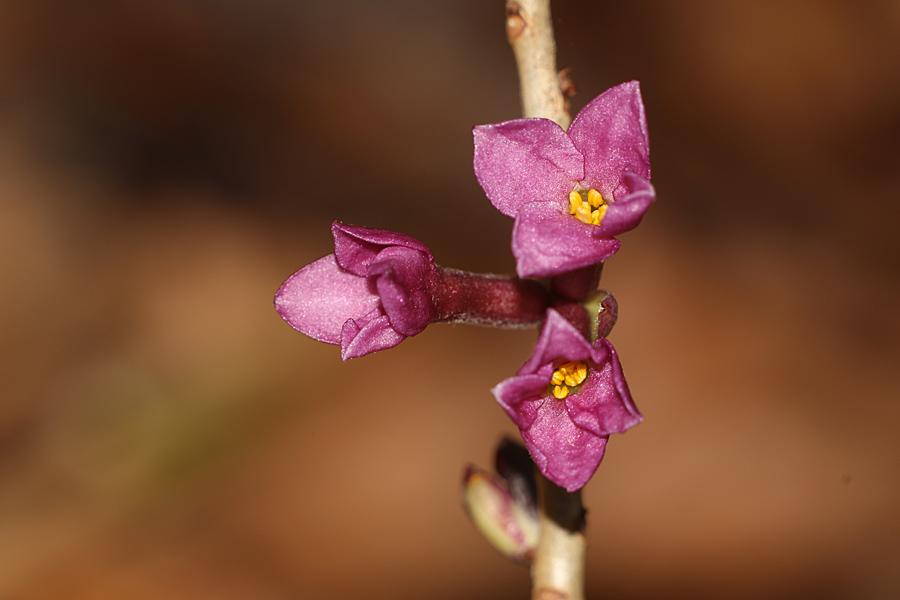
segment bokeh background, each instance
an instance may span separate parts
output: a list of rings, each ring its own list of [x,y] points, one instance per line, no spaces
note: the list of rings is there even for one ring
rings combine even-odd
[[[338,348],[311,341],[284,324],[271,307],[273,292],[293,270],[331,251],[331,220],[404,231],[430,244],[440,264],[482,272],[513,272],[508,242],[512,222],[489,206],[471,171],[471,126],[518,117],[517,80],[500,1],[216,0],[3,0],[0,11],[0,597],[14,599],[177,599],[526,598],[528,573],[500,557],[469,527],[459,503],[459,481],[465,463],[488,466],[499,435],[516,433],[487,391],[528,358],[536,332],[436,326],[390,351],[341,364]],[[559,0],[553,5],[561,66],[573,67],[576,110],[607,87],[632,79],[642,80],[659,201],[605,269],[604,283],[620,300],[620,320],[612,334],[646,423],[611,441],[605,462],[584,493],[589,512],[589,596],[600,598],[895,598],[900,596],[900,234],[900,4],[890,0],[770,0],[612,1]]]

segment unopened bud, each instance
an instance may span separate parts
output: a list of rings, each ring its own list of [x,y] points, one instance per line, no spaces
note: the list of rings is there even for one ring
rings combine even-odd
[[[527,506],[522,506],[517,502],[505,480],[498,475],[470,466],[465,471],[463,483],[463,503],[471,521],[492,546],[509,559],[526,566],[532,561],[539,537],[539,523],[536,517]]]

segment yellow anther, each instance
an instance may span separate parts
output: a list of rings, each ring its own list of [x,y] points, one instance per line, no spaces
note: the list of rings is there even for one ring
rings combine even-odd
[[[575,370],[575,374],[576,378],[578,384],[582,383],[587,377],[587,366],[584,362],[579,362],[576,366]]]
[[[585,193],[582,191],[572,191],[569,195],[569,214],[573,215],[580,221],[587,224],[596,225],[600,225],[607,211],[608,203],[597,190],[591,189]]]
[[[570,361],[559,366],[554,372],[551,378],[550,384],[552,395],[558,399],[565,399],[571,392],[570,387],[575,387],[580,385],[586,380],[588,372],[588,365],[583,361]]]
[[[572,191],[569,195],[570,209],[570,214],[575,214],[576,207],[580,206],[583,200],[580,194],[576,191]]]
[[[588,203],[594,208],[596,208],[606,203],[601,194],[596,189],[592,189],[588,191],[587,199]],[[570,198],[571,201],[571,195]]]
[[[574,215],[581,221],[589,224],[591,221],[591,213],[589,205],[585,202],[582,202],[581,204],[574,208]]]

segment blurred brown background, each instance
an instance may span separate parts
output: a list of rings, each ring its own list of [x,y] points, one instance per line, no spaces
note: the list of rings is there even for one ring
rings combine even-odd
[[[536,334],[437,325],[394,350],[341,364],[337,348],[313,342],[285,326],[271,307],[273,293],[290,272],[330,251],[331,220],[402,230],[427,242],[441,264],[483,272],[512,272],[508,241],[512,223],[489,205],[471,173],[471,126],[518,117],[517,82],[500,0],[414,1],[4,0],[0,13],[0,599],[179,599],[526,598],[528,574],[500,557],[469,527],[459,505],[458,484],[466,462],[488,466],[499,434],[516,432],[487,391],[527,359]],[[574,68],[576,110],[605,88],[633,78],[642,80],[659,201],[604,271],[604,283],[619,299],[621,319],[613,335],[646,423],[611,442],[605,462],[584,493],[589,512],[589,595],[598,598],[900,598],[900,310],[900,4],[890,0],[558,1],[553,5],[561,65]]]

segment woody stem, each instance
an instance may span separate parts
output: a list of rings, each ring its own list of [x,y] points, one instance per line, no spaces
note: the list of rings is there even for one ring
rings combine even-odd
[[[541,476],[540,481],[541,536],[532,568],[532,600],[584,600],[584,558],[585,554],[584,511],[580,492],[569,493]],[[551,119],[565,129],[570,125],[571,117],[567,111],[556,68],[556,51],[551,18],[549,0],[506,0],[506,25],[508,38],[516,58],[520,82],[520,90],[524,117],[541,117]]]
[[[585,511],[582,505],[580,490],[570,494],[539,474],[538,479],[540,506],[540,540],[532,567],[532,600],[584,600]]]
[[[520,92],[524,117],[539,117],[551,119],[566,129],[571,121],[571,117],[566,109],[564,96],[561,89],[559,77],[556,67],[556,49],[550,12],[550,0],[506,0],[506,22],[507,36],[516,58],[520,82]]]

